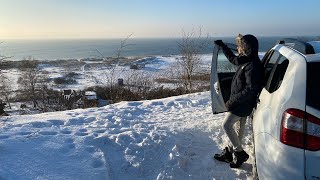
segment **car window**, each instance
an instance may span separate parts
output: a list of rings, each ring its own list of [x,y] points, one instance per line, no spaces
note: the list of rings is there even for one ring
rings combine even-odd
[[[269,86],[267,90],[271,93],[275,92],[281,85],[282,81],[288,66],[289,62],[289,61],[286,57],[282,56],[280,56],[279,60],[277,62],[272,71],[272,74],[269,79],[270,79],[270,81]]]
[[[235,72],[237,70],[237,66],[229,62],[229,61],[222,51],[223,50],[221,50],[218,55],[217,65],[217,69],[218,73],[224,72],[222,73],[229,72]],[[237,55],[237,50],[235,49],[230,48],[235,55]]]
[[[237,69],[237,66],[231,63],[227,58],[222,51],[222,49],[221,48],[218,55],[217,64],[217,69],[220,85],[222,96],[225,102],[226,102],[229,100],[231,92],[231,84],[233,77],[233,76]],[[228,46],[235,55],[238,55],[237,49],[236,49],[233,47]]]
[[[307,63],[307,96],[306,103],[307,105],[317,109],[320,109],[320,98],[319,94],[320,90],[320,84],[318,81],[320,80],[318,80],[320,76],[320,62],[311,62]]]
[[[264,63],[265,71],[265,88],[268,88],[269,82],[268,84],[269,80],[268,82],[270,76],[273,69],[276,64],[276,63],[280,56],[280,53],[276,51],[273,51],[267,60],[264,61],[265,65]]]

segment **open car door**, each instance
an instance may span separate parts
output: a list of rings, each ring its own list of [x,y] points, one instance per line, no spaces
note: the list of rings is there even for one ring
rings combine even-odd
[[[233,65],[226,57],[223,53],[221,48],[219,46],[215,45],[214,47],[212,60],[211,67],[211,73],[210,86],[211,92],[212,108],[213,114],[221,113],[227,111],[225,104],[228,100],[230,96],[231,90],[231,82],[237,68],[237,66]],[[235,53],[233,54],[237,54],[237,46],[234,44],[224,43]]]

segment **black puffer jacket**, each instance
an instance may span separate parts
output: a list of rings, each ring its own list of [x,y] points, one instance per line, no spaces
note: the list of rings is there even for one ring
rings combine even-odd
[[[226,45],[222,44],[221,46],[225,55],[230,62],[238,66],[238,68],[233,78],[231,86],[231,94],[229,99],[226,104],[227,109],[232,113],[238,116],[242,117],[249,116],[256,104],[257,97],[263,87],[264,79],[263,67],[258,55],[258,41],[256,37],[252,35],[246,35],[242,37],[246,44],[246,48],[247,55],[242,55],[236,56]]]

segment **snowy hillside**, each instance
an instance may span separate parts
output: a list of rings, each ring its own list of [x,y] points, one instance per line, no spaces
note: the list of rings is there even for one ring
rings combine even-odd
[[[239,169],[230,169],[228,164],[213,160],[212,155],[224,147],[226,138],[221,127],[224,115],[213,115],[211,111],[210,92],[204,92],[156,100],[131,102],[123,102],[99,108],[85,109],[34,115],[4,117],[0,118],[0,179],[14,180],[19,179],[53,179],[57,180],[78,179],[116,180],[139,179],[179,179],[183,180],[192,179],[247,179],[251,177],[252,161],[252,141],[250,128],[250,123],[247,123],[247,130],[244,139],[244,148],[250,155],[250,159]]]

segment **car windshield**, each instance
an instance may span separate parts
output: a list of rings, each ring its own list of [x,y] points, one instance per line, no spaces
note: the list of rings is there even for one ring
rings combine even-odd
[[[320,110],[320,94],[319,96],[320,88],[320,84],[318,81],[318,80],[320,76],[320,62],[309,62],[307,66],[307,105]]]

